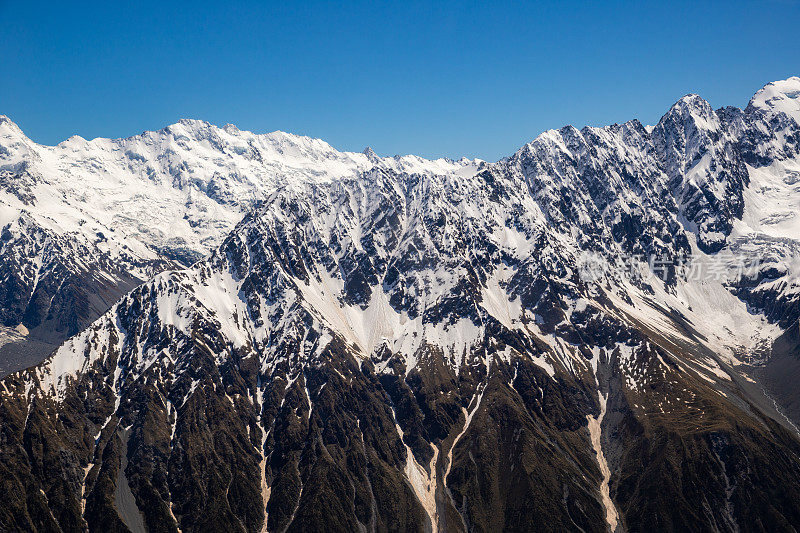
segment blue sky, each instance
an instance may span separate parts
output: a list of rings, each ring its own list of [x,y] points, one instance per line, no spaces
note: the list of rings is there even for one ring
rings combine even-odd
[[[187,2],[183,5],[144,1],[125,3],[36,2],[0,0],[0,113],[10,116],[33,140],[52,145],[76,133],[86,138],[126,136],[162,127],[183,118],[199,118],[221,125],[230,122],[255,132],[281,130],[323,138],[339,149],[360,150],[368,144],[382,155],[415,153],[426,156],[471,156],[493,160],[509,154],[544,130],[565,125],[603,125],[635,118],[653,124],[683,93],[698,92],[715,106],[744,105],[765,82],[800,74],[800,2],[789,0],[751,2],[509,3],[349,3],[342,5],[324,3],[252,2]]]

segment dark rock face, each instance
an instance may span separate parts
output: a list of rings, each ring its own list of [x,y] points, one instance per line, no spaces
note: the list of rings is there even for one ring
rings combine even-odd
[[[30,332],[25,343],[6,347],[16,351],[8,356],[13,361],[15,353],[31,349],[32,364],[40,361],[61,342],[78,333],[110,308],[117,299],[143,281],[137,271],[154,272],[176,265],[166,259],[148,262],[138,260],[131,256],[119,264],[100,251],[82,247],[76,248],[76,243],[42,227],[23,214],[15,223],[7,226],[0,241],[0,269],[4,274],[4,280],[0,285],[0,325],[10,327],[21,324]],[[4,363],[1,375],[20,368],[6,368]]]
[[[741,218],[744,209],[743,190],[748,184],[748,173],[736,139],[720,114],[713,111],[709,104],[697,95],[688,95],[674,105],[653,130],[653,139],[656,150],[663,162],[682,215],[697,227],[698,246],[704,251],[711,253],[719,251],[725,245],[725,237],[731,232],[733,219]]]
[[[15,266],[19,289],[3,293],[10,314],[37,328],[49,320],[82,329],[39,366],[0,380],[0,482],[7,497],[0,505],[0,529],[55,531],[511,531],[790,530],[800,525],[800,439],[795,428],[745,376],[720,336],[736,337],[690,297],[697,287],[679,267],[659,271],[642,258],[636,265],[650,271],[638,276],[611,267],[590,278],[578,268],[586,254],[607,268],[621,257],[657,257],[676,263],[697,248],[712,253],[727,249],[748,256],[764,246],[759,239],[742,240],[734,228],[747,209],[748,165],[768,165],[791,152],[764,149],[774,139],[752,124],[774,121],[758,109],[714,111],[694,96],[680,100],[651,132],[638,123],[547,132],[509,158],[473,173],[416,174],[374,168],[352,178],[291,184],[249,213],[211,256],[186,269],[164,272],[132,290],[85,329],[86,316],[65,302],[89,300],[100,290],[69,281],[74,270],[57,266],[28,272],[45,247],[35,231],[10,233],[16,252],[1,256]],[[776,267],[792,248],[790,240],[768,239],[773,259],[750,276],[715,283],[729,308],[748,304],[788,327],[774,347],[784,370],[798,353],[791,270]]]

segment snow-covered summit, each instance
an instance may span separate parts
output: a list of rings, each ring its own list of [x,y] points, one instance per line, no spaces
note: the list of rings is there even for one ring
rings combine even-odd
[[[45,210],[51,214],[50,230],[78,231],[78,227],[113,233],[139,242],[143,247],[157,252],[165,248],[179,248],[198,257],[206,254],[240,218],[245,210],[277,189],[298,180],[320,182],[355,175],[377,166],[398,172],[421,173],[447,173],[477,167],[477,161],[428,160],[414,156],[384,158],[370,157],[365,154],[338,151],[322,140],[278,131],[266,134],[257,134],[228,125],[221,129],[205,121],[185,119],[159,130],[120,139],[99,138],[87,140],[75,135],[55,146],[43,146],[30,141],[10,119],[4,118],[0,124],[0,170],[14,172],[24,167],[34,180],[32,196],[40,208],[31,210],[35,218],[45,218]],[[20,208],[20,202],[4,190],[0,200],[7,210]]]
[[[783,80],[776,81],[768,84],[756,93],[751,100],[749,105],[755,108],[774,114],[783,113],[790,117],[800,126],[800,77],[794,76]]]
[[[9,275],[0,287],[0,322],[12,326],[26,319],[32,331],[53,311],[46,302],[60,302],[59,293],[81,287],[91,293],[101,292],[88,277],[126,288],[170,266],[188,265],[208,254],[252,207],[282,188],[327,183],[379,168],[388,172],[426,174],[475,172],[480,161],[429,160],[415,156],[381,157],[337,150],[323,140],[278,131],[265,134],[251,133],[229,124],[221,128],[201,120],[185,119],[164,128],[120,139],[71,137],[55,146],[43,146],[32,141],[7,117],[0,118],[0,232],[3,236],[0,258]],[[71,334],[84,325],[86,319],[63,319],[69,325],[57,326]],[[113,289],[97,307],[101,312],[120,295]],[[94,312],[85,312],[86,318],[94,318]]]

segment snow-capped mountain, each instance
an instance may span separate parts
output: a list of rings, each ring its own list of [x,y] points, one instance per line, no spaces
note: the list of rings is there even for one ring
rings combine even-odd
[[[212,190],[253,191],[259,202],[235,203],[241,192],[213,192],[167,165],[169,181],[147,177],[163,191],[204,191],[204,199],[246,214],[216,247],[208,229],[187,230],[182,242],[209,245],[210,255],[190,266],[162,272],[125,295],[93,324],[66,342],[41,365],[0,381],[0,465],[10,498],[0,506],[0,525],[10,529],[133,531],[494,530],[789,530],[800,526],[800,410],[790,383],[800,372],[800,99],[800,78],[790,78],[759,90],[745,110],[712,108],[696,94],[680,99],[652,129],[634,121],[602,128],[549,130],[497,164],[399,159],[331,152],[324,173],[312,172],[309,154],[292,167],[278,156],[263,159],[298,170],[238,179],[227,173]],[[186,152],[228,153],[229,140],[210,142],[205,134],[181,134]],[[174,140],[141,156],[147,161],[204,159],[176,151]],[[163,250],[153,232],[128,230],[148,250]],[[273,138],[204,126],[201,131],[261,139],[260,154]],[[137,145],[137,138],[99,143]]]
[[[221,128],[196,120],[185,120],[161,130],[123,139],[95,139],[90,142],[76,136],[54,147],[36,145],[9,119],[0,115],[0,263],[5,274],[0,282],[0,325],[12,329],[21,324],[30,334],[26,342],[11,343],[1,355],[0,375],[22,368],[31,350],[41,359],[60,342],[87,326],[124,293],[162,270],[189,265],[214,249],[248,209],[293,182],[324,183],[375,168],[417,173],[474,171],[480,161],[427,160],[413,156],[380,158],[370,151],[363,153],[339,152],[320,140],[278,132],[260,136],[229,125]]]

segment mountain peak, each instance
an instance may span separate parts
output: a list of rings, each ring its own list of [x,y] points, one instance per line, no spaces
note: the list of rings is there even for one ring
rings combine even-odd
[[[709,131],[719,129],[719,119],[710,104],[704,99],[696,94],[691,93],[684,96],[677,101],[670,108],[661,118],[655,129],[676,127],[683,128],[686,124],[691,124],[696,128]]]
[[[11,120],[8,116],[4,115],[0,115],[0,130],[7,130],[12,131],[18,134],[22,134],[24,135],[22,131],[16,123]]]
[[[179,119],[178,124],[188,127],[197,128],[207,128],[213,126],[212,124],[206,121],[199,119],[181,118],[183,119]]]
[[[178,120],[178,122],[171,124],[161,130],[164,132],[183,131],[189,134],[195,134],[212,130],[219,129],[214,125],[204,120],[196,119],[183,118]]]
[[[674,114],[678,114],[682,116],[686,116],[689,114],[697,116],[698,114],[703,115],[709,115],[713,114],[713,109],[709,103],[703,98],[697,94],[689,93],[682,97],[674,103],[665,115],[666,116]]]
[[[362,152],[369,160],[374,162],[380,159],[380,158],[374,151],[370,146],[367,146]]]
[[[800,125],[800,77],[794,76],[786,79],[772,82],[766,85],[756,93],[750,101],[748,107],[762,110],[770,114],[775,114],[784,113]]]

